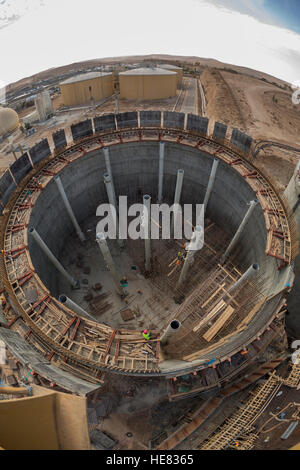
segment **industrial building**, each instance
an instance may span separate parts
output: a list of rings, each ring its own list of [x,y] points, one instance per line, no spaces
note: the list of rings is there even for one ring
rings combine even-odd
[[[66,80],[60,83],[60,87],[62,99],[62,105],[67,107],[86,104],[87,106],[113,95],[113,77],[111,73],[97,72],[91,72],[89,73],[77,75]]]
[[[180,87],[182,83],[183,77],[183,70],[182,68],[172,64],[159,64],[158,66],[159,68],[168,70],[173,71],[177,73],[177,83],[178,87]]]
[[[130,100],[144,100],[167,99],[176,96],[177,88],[177,73],[169,70],[158,68],[148,68],[140,68],[118,73],[119,75],[120,97]]]
[[[49,115],[51,115],[53,111],[53,108],[50,93],[47,91],[43,91],[45,92],[39,93],[35,99],[35,104],[38,117],[39,121],[45,121]]]
[[[8,108],[0,107],[0,137],[1,137],[9,133],[14,131],[19,125],[19,118],[17,113],[12,109]]]

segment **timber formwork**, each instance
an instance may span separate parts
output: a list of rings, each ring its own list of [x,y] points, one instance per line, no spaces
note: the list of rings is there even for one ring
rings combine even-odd
[[[295,388],[299,387],[300,377],[300,369],[299,364],[292,364],[290,373],[286,379],[279,376],[274,372],[271,373],[267,381],[263,384],[259,385],[253,393],[252,396],[242,408],[229,418],[221,428],[199,447],[202,450],[221,450],[230,447],[235,447],[239,450],[248,450],[254,447],[255,441],[259,435],[254,426],[258,419],[268,407],[277,393],[278,393],[283,385]],[[241,438],[241,446],[239,441]],[[234,443],[237,439],[237,444]]]
[[[10,319],[11,323],[21,316],[28,328],[26,339],[32,341],[40,350],[44,348],[49,357],[54,358],[66,367],[72,367],[87,370],[87,375],[98,376],[100,370],[109,370],[122,373],[139,374],[161,374],[159,366],[159,347],[160,337],[158,331],[152,331],[152,339],[148,343],[143,340],[139,331],[116,329],[78,317],[70,310],[60,304],[50,293],[38,277],[32,264],[28,248],[28,228],[31,212],[40,194],[55,176],[68,165],[90,153],[111,146],[129,142],[154,141],[174,142],[181,145],[198,149],[226,163],[239,173],[256,193],[264,213],[268,235],[266,254],[278,259],[278,270],[288,265],[295,258],[296,250],[291,235],[294,230],[285,206],[273,185],[240,153],[227,142],[223,145],[212,140],[187,131],[173,129],[133,128],[104,133],[87,138],[49,157],[32,172],[38,179],[40,185],[36,185],[28,178],[21,182],[5,209],[3,218],[2,247],[8,255],[1,263],[1,275],[4,287],[11,303],[18,315]],[[29,281],[34,284],[39,299],[33,304],[28,302],[26,295],[26,286]],[[240,273],[231,265],[231,278],[237,279]],[[217,274],[229,277],[223,267],[219,266]],[[191,360],[199,356],[197,352],[188,355],[184,360]],[[204,301],[208,301],[213,292],[208,292]],[[257,333],[249,338],[249,343],[257,338]],[[230,338],[240,330],[237,329],[230,334]]]

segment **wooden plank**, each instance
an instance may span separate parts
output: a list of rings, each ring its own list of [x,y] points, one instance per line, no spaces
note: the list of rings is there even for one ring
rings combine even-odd
[[[105,358],[108,355],[113,341],[115,337],[117,331],[118,330],[114,329],[110,337],[109,341],[107,345],[105,353]]]
[[[78,329],[79,325],[81,321],[81,320],[79,317],[76,323],[70,338],[72,342],[74,340]]]
[[[227,304],[222,300],[221,300],[198,324],[198,325],[193,328],[193,331],[196,332],[210,320],[215,316],[219,313],[218,312]]]
[[[220,330],[231,316],[235,310],[235,309],[230,306],[228,306],[220,317],[214,324],[203,336],[204,339],[209,342],[213,339]]]
[[[118,363],[119,352],[120,346],[120,338],[119,336],[116,343],[115,354],[115,358],[114,358],[117,365]],[[116,337],[117,339],[117,336]]]

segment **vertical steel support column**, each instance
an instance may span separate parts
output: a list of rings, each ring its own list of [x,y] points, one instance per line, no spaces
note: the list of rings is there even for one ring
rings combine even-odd
[[[203,203],[204,207],[204,210],[205,212],[209,201],[210,196],[213,188],[219,161],[216,157],[213,162],[212,168],[208,184],[205,196],[205,198]]]
[[[143,200],[144,207],[143,220],[143,224],[145,240],[145,269],[148,273],[151,269],[151,197],[148,195],[144,195]]]
[[[113,199],[116,212],[118,209],[117,201],[116,197],[114,185],[112,172],[111,168],[109,152],[109,148],[105,147],[103,149],[105,160],[105,162],[108,175],[109,174],[111,182]]]
[[[187,250],[187,255],[185,259],[177,285],[177,288],[180,288],[184,283],[186,279],[187,274],[191,265],[193,264],[194,260],[194,256],[197,251],[198,251],[197,246],[201,245],[200,244],[201,236],[203,236],[203,230],[201,226],[196,226],[190,242],[194,244],[194,248],[197,248],[192,250],[190,249]]]
[[[63,202],[72,222],[79,238],[81,242],[85,242],[86,238],[81,229],[77,221],[73,211],[66,194],[61,180],[59,176],[55,176],[55,178],[54,179],[57,185],[60,194],[62,198]]]
[[[113,185],[109,173],[104,173],[104,181],[106,188],[107,193],[109,202],[109,204],[115,208],[115,219],[114,219],[116,231],[116,235],[118,239],[119,246],[122,247],[124,246],[124,241],[119,239],[119,221],[117,208],[115,204],[115,200],[114,193]]]
[[[233,238],[225,252],[221,258],[221,264],[223,264],[226,260],[235,247],[238,242],[245,227],[254,210],[258,203],[256,199],[250,202],[250,206],[243,219],[240,225]]]
[[[34,228],[32,228],[28,230],[30,234],[37,243],[48,258],[62,275],[69,281],[72,286],[72,287],[77,288],[79,287],[79,281],[73,278],[65,269],[53,254],[42,239],[38,233]]]
[[[158,204],[161,204],[162,202],[163,186],[164,166],[164,160],[165,144],[164,142],[160,142],[159,147],[159,170],[158,189]]]
[[[248,269],[241,277],[228,291],[229,294],[231,294],[244,284],[244,282],[245,282],[253,277],[259,270],[259,265],[257,264],[252,264]]]
[[[181,324],[178,320],[174,319],[168,326],[162,335],[160,341],[161,345],[163,346],[167,344],[171,338],[175,336],[175,335],[179,330],[181,326]]]
[[[122,296],[125,294],[124,290],[121,286],[119,278],[117,274],[116,268],[108,246],[107,243],[106,239],[103,233],[98,233],[96,237],[96,239],[105,261],[110,271],[114,281],[117,292]]]
[[[69,298],[65,295],[63,294],[59,296],[59,300],[60,302],[71,310],[78,314],[80,316],[84,317],[93,321],[95,321],[96,320],[83,309]]]
[[[177,173],[177,177],[176,184],[174,199],[174,207],[173,218],[172,231],[173,235],[175,234],[175,230],[177,222],[178,210],[178,205],[180,204],[181,194],[183,182],[184,175],[184,171],[183,169],[179,169]]]

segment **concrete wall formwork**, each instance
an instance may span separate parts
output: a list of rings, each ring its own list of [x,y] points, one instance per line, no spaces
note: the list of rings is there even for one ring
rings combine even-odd
[[[222,142],[225,140],[227,131],[227,125],[223,124],[224,123],[215,122],[213,133],[213,138]]]
[[[72,135],[74,141],[78,140],[84,137],[87,137],[93,135],[93,130],[92,121],[91,119],[87,119],[87,120],[71,125],[71,129]]]
[[[148,75],[126,75],[126,71],[124,74],[120,73],[119,75],[120,87],[120,97],[131,100],[143,100],[166,99],[176,96],[177,90],[177,74],[169,72],[168,74]]]
[[[60,86],[62,98],[62,104],[65,106],[73,106],[87,104],[91,104],[92,99],[96,102],[113,95],[113,79],[112,74],[107,74],[100,74],[96,78],[85,79],[84,75],[77,81],[71,79],[61,83]]]
[[[209,120],[208,118],[191,114],[188,114],[187,121],[186,129],[188,130],[197,132],[206,137],[208,128]]]
[[[140,126],[143,127],[160,127],[161,125],[161,118],[162,114],[161,111],[140,111]]]
[[[139,199],[141,192],[156,197],[157,191],[157,179],[159,163],[159,143],[151,142],[115,145],[110,148],[110,159],[116,195],[128,195],[128,204],[136,203]],[[108,203],[106,190],[102,178],[105,168],[105,163],[102,150],[97,150],[68,166],[60,174],[67,196],[73,208],[77,221],[81,224],[85,218],[94,215],[100,202]],[[164,182],[164,201],[172,205],[178,167],[185,170],[185,178],[182,193],[182,201],[187,204],[199,204],[203,203],[213,160],[211,156],[196,149],[166,142],[165,147]],[[207,209],[207,215],[231,235],[237,230],[248,208],[247,204],[255,198],[255,194],[240,175],[224,162],[220,162],[214,186]],[[31,221],[55,256],[59,257],[66,241],[73,231],[72,222],[64,216],[64,209],[53,180],[42,193],[32,211]],[[265,255],[266,238],[267,236],[263,211],[258,204],[242,235],[239,245],[240,249],[237,260],[242,269],[246,269],[254,262],[260,263],[260,274],[264,282],[264,289],[267,293],[272,287],[272,283],[277,283],[281,274],[277,269],[276,260]],[[29,247],[33,262],[42,280],[54,295],[58,295],[57,284],[57,274],[55,268],[49,265],[48,261],[39,248],[29,238]]]
[[[117,123],[118,129],[129,127],[138,127],[138,113],[135,111],[131,112],[126,112],[118,114],[116,116]]]
[[[47,139],[43,139],[42,141],[38,143],[33,147],[29,150],[30,156],[34,165],[37,165],[41,160],[46,158],[51,155],[51,152],[49,144]]]
[[[249,153],[252,143],[252,138],[244,133],[237,129],[233,129],[231,139],[230,141],[232,145],[246,153]]]
[[[61,129],[52,134],[53,142],[54,142],[55,150],[57,150],[63,148],[67,146],[65,131],[64,129]]]
[[[163,127],[167,128],[180,129],[184,129],[184,125],[185,115],[184,113],[174,112],[164,111],[163,116]]]
[[[28,156],[28,153],[26,153],[22,155],[11,165],[10,169],[14,177],[17,184],[32,170],[32,166]]]
[[[114,114],[108,114],[106,115],[94,117],[93,122],[94,120],[94,125],[95,133],[104,131],[108,130],[112,131],[116,129],[115,116]]]
[[[2,176],[0,180],[0,198],[1,204],[0,208],[1,214],[5,205],[6,205],[10,198],[16,187],[16,186],[9,170],[6,170],[4,174]]]

